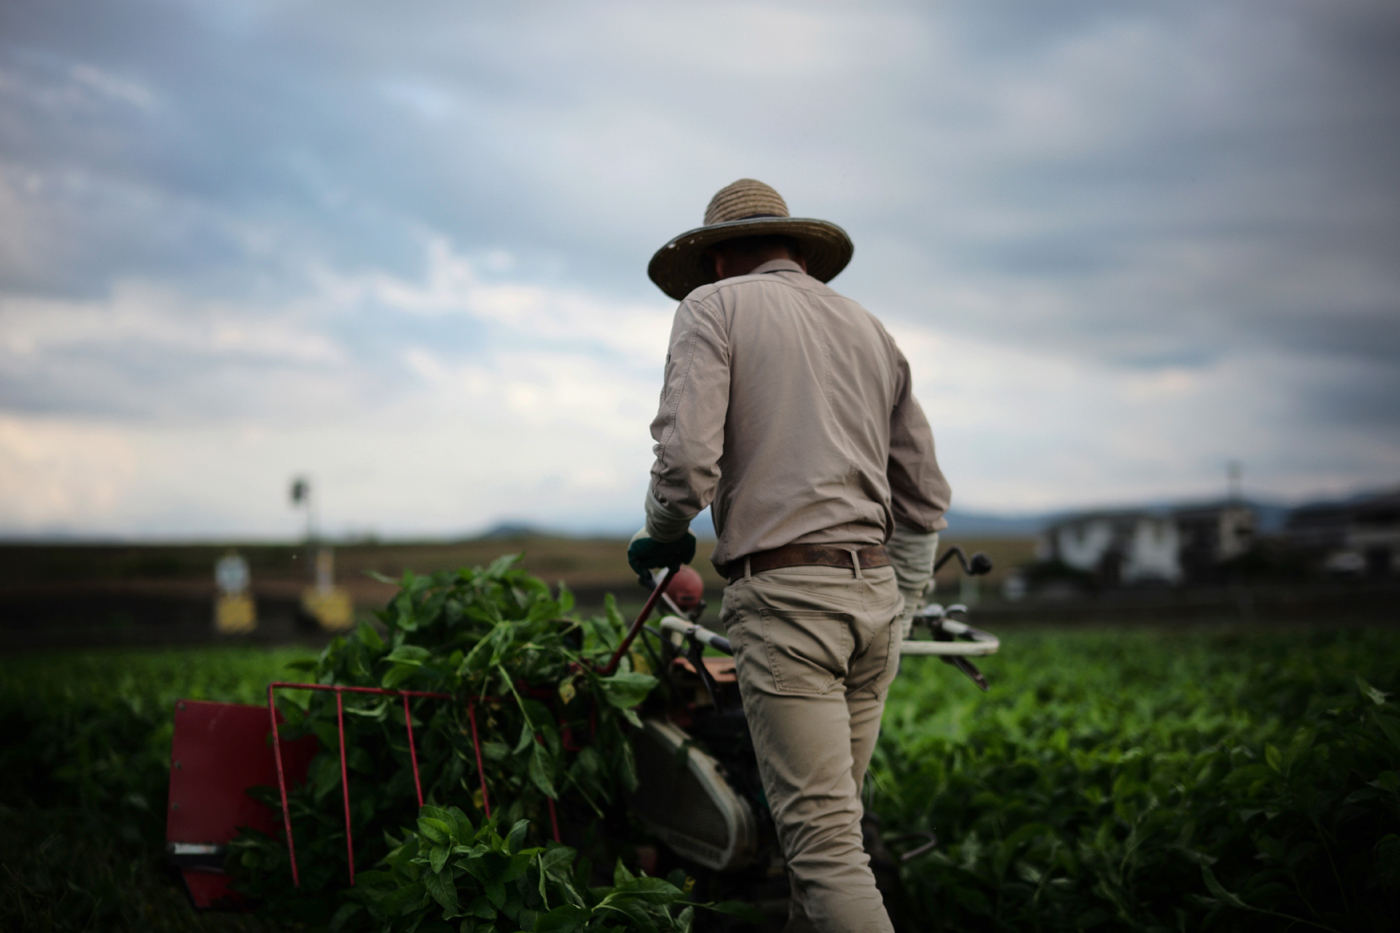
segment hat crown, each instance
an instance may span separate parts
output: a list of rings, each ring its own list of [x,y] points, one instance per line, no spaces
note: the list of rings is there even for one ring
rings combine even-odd
[[[753,179],[740,179],[717,192],[707,207],[704,218],[705,226],[757,216],[790,217],[786,203],[776,190],[763,182]]]

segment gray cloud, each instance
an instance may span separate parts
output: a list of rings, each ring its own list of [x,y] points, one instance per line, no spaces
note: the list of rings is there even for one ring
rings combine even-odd
[[[666,310],[643,270],[653,249],[696,222],[714,189],[745,174],[774,182],[796,212],[833,218],[856,237],[857,259],[836,284],[889,319],[1128,374],[1215,371],[1263,353],[1289,358],[1251,391],[1282,400],[1275,429],[1300,435],[1342,422],[1400,451],[1392,409],[1400,355],[1400,11],[1380,0],[1130,4],[1098,2],[924,5],[553,3],[468,9],[447,1],[387,8],[373,1],[212,5],[175,0],[132,0],[71,10],[35,0],[0,5],[0,309],[0,411],[143,420],[254,417],[300,398],[306,412],[404,398],[419,387],[404,355],[423,345],[463,360],[522,350],[522,334],[466,315],[418,316],[368,301],[325,304],[325,278],[384,275],[419,283],[432,273],[425,242],[444,237],[461,256],[508,255],[506,280]],[[109,308],[120,290],[149,287],[175,296],[168,321],[138,338],[115,331],[23,353],[3,347],[38,299]],[[257,329],[292,324],[339,355],[333,361],[200,345],[198,325],[214,308]],[[544,352],[568,347],[627,367],[606,342],[534,333]],[[1370,481],[1383,454],[1337,452],[1359,482]],[[162,343],[157,331],[185,320],[196,330],[185,345]]]

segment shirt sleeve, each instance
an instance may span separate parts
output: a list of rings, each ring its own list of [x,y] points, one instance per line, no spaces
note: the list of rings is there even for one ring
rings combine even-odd
[[[933,436],[925,415],[912,393],[912,381],[907,360],[896,346],[897,368],[897,385],[890,423],[890,449],[887,472],[891,491],[892,509],[896,522],[918,532],[930,534],[946,527],[945,513],[949,506],[951,490],[937,463]]]
[[[712,502],[719,479],[719,460],[723,452],[730,379],[728,333],[720,314],[703,301],[687,299],[678,307],[673,324],[659,410],[651,426],[655,456],[648,495],[671,512],[691,518]]]

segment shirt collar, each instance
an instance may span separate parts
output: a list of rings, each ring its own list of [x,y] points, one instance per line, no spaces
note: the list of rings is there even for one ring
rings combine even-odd
[[[785,271],[791,271],[800,273],[803,271],[800,265],[795,261],[788,259],[775,259],[766,262],[753,269],[750,274],[764,274]]]

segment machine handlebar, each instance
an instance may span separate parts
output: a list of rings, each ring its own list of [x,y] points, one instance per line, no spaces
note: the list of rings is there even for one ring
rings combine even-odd
[[[956,557],[964,572],[970,576],[980,576],[989,573],[993,568],[993,564],[990,558],[983,552],[975,552],[969,561],[960,546],[950,546],[936,562],[933,569],[936,572],[952,558]]]

